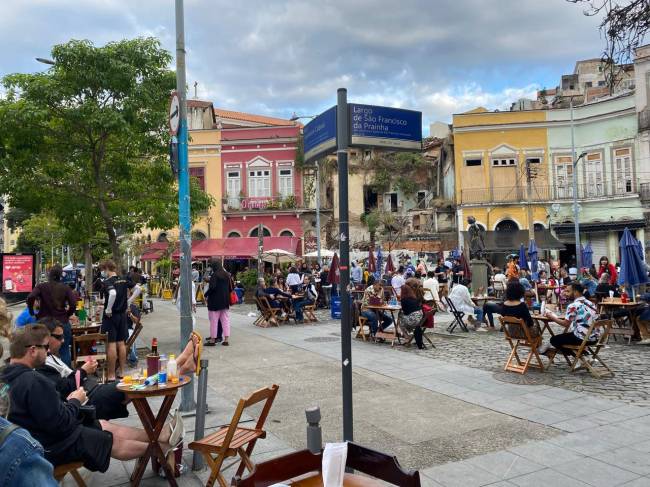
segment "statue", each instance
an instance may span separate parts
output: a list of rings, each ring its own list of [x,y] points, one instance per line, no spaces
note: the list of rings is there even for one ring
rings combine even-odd
[[[467,218],[468,225],[469,223],[468,233],[470,241],[469,243],[470,251],[470,259],[484,259],[485,247],[484,237],[485,231],[477,224],[475,219],[472,215]]]

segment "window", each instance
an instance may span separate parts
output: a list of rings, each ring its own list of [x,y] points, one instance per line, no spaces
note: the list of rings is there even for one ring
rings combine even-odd
[[[248,187],[248,195],[251,197],[271,197],[271,185],[270,170],[249,170]]]
[[[569,198],[573,198],[573,189],[572,185],[573,181],[573,165],[571,156],[561,156],[555,158],[556,189],[556,195],[558,199]]]
[[[205,167],[189,167],[189,176],[196,179],[199,186],[205,192]]]
[[[285,169],[279,169],[279,194],[284,198],[285,198],[294,194],[293,187],[293,172],[291,168]]]
[[[384,193],[384,207],[386,211],[394,212],[398,212],[398,198],[397,193]]]
[[[280,233],[281,238],[282,237],[294,237],[294,233],[288,230],[285,230]]]
[[[604,176],[603,171],[602,156],[600,152],[592,153],[587,155],[584,162],[586,186],[586,196],[591,197],[597,197],[604,196]]]
[[[417,207],[421,209],[425,208],[426,206],[426,200],[427,192],[425,191],[418,191],[417,194]]]
[[[227,193],[227,204],[229,208],[238,209],[240,206],[241,180],[240,173],[239,171],[228,171],[226,175]]]
[[[586,88],[591,88],[592,86],[592,82],[590,81],[588,82],[586,82],[585,85]]]
[[[249,236],[252,237],[258,237],[258,227],[256,227],[250,231]],[[265,227],[263,227],[262,234],[263,237],[269,237],[271,236],[271,232]]]
[[[598,80],[598,86],[603,87],[601,86],[605,86],[605,82],[604,80],[600,80],[599,82]]]
[[[616,183],[616,189],[615,187],[616,194],[622,194],[631,193],[633,189],[631,150],[630,148],[625,148],[623,149],[616,149],[614,152],[614,160]]]
[[[525,159],[528,164],[533,164],[533,163],[537,164],[541,163],[541,158],[539,157],[529,157]]]
[[[242,235],[238,232],[236,231],[232,231],[228,233],[227,238],[240,238],[241,236]]]
[[[492,163],[493,167],[516,166],[516,161],[513,157],[508,159],[492,159]]]
[[[468,166],[481,166],[482,164],[482,159],[478,158],[474,158],[470,159],[465,159],[465,165]]]

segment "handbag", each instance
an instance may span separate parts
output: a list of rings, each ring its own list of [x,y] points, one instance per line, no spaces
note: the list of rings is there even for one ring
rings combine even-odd
[[[239,300],[236,292],[234,290],[230,292],[230,303],[231,305],[238,304]]]

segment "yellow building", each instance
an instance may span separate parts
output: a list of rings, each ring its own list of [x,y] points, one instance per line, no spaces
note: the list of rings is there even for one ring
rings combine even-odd
[[[514,236],[516,230],[528,230],[531,224],[536,229],[548,228],[548,218],[546,206],[543,202],[548,201],[548,147],[545,111],[490,112],[483,108],[478,108],[469,112],[453,116],[453,130],[455,162],[457,215],[460,232],[467,229],[467,216],[474,216],[478,224],[488,231],[489,236],[494,232],[500,235],[510,234]],[[527,189],[527,167],[530,171],[533,189],[529,196]],[[504,245],[488,250],[501,251],[514,242]],[[529,200],[532,212],[530,220],[528,210]],[[522,233],[517,233],[517,240],[522,239]],[[463,241],[462,233],[459,238]]]

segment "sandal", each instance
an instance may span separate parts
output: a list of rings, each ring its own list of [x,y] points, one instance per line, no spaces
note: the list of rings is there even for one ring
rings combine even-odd
[[[201,367],[200,362],[202,350],[202,344],[203,340],[201,336],[197,331],[193,331],[190,336],[190,341],[194,342],[194,338],[196,338],[196,345],[193,346],[193,359],[195,367],[195,375],[199,375]]]
[[[211,337],[209,337],[209,338],[205,340],[204,345],[207,346],[215,346],[216,344],[215,340]]]

